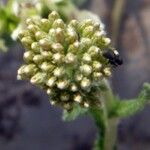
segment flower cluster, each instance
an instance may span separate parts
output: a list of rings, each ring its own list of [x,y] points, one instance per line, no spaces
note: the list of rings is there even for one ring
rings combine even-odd
[[[110,46],[110,39],[106,37],[105,33],[100,24],[89,19],[79,22],[77,20],[73,20],[66,24],[62,20],[57,12],[53,11],[53,12],[49,14],[48,19],[26,19],[27,28],[19,32],[19,38],[26,50],[24,54],[24,59],[26,64],[21,67],[18,71],[18,79],[29,79],[31,83],[39,86],[44,89],[51,98],[50,100],[51,104],[56,105],[62,106],[64,109],[68,110],[72,109],[73,105],[76,103],[83,107],[88,107],[94,103],[97,103],[97,100],[94,95],[103,79],[109,77],[111,74],[111,69],[107,59],[103,55],[103,51]]]

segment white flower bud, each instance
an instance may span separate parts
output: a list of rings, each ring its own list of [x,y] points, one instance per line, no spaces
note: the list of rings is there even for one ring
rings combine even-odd
[[[66,35],[67,33],[66,37],[66,41],[70,44],[75,42],[76,40],[77,42],[78,36],[74,29],[72,28],[67,28],[67,32]]]
[[[64,49],[62,45],[59,43],[55,43],[53,44],[52,45],[52,50],[53,52],[57,52],[64,53]]]
[[[86,37],[91,37],[94,33],[94,27],[92,26],[87,26],[89,27],[85,27],[85,29],[83,31],[83,36]]]
[[[85,108],[89,108],[89,103],[85,102],[84,101],[84,106]]]
[[[36,55],[33,57],[33,61],[37,64],[41,64],[43,62],[44,58],[42,55]]]
[[[50,95],[51,95],[55,92],[51,89],[49,87],[47,90],[47,94]]]
[[[42,39],[39,41],[40,46],[45,50],[49,50],[51,47],[52,42],[46,38]]]
[[[106,76],[111,76],[111,69],[109,68],[104,68],[104,70],[103,71]]]
[[[58,19],[56,20],[55,20],[52,26],[54,28],[59,28],[57,27],[61,28],[64,28],[65,26],[65,25],[62,19]]]
[[[47,30],[48,32],[51,26],[51,24],[49,20],[44,18],[42,19],[41,20],[41,28],[45,31],[47,32]]]
[[[78,28],[79,22],[76,20],[71,20],[69,24],[68,25],[68,26],[73,27],[76,29]]]
[[[105,38],[107,37],[103,38],[105,45],[109,45],[111,43],[111,39],[109,38]]]
[[[76,73],[75,78],[76,81],[81,81],[83,77],[83,74],[79,73]]]
[[[95,46],[91,46],[88,51],[88,53],[92,56],[90,57],[94,57],[93,58],[98,56],[100,52],[100,49],[99,48]]]
[[[78,103],[81,103],[83,99],[81,95],[80,94],[76,94],[74,97],[74,101]]]
[[[81,82],[81,88],[86,89],[90,87],[91,83],[91,81],[89,79],[85,78],[83,78]]]
[[[102,79],[100,78],[104,75],[100,72],[94,72],[93,74],[93,78],[96,80]]]
[[[53,18],[54,20],[60,18],[59,14],[55,11],[53,11],[49,14],[48,19],[51,21]]]
[[[75,54],[79,51],[80,43],[77,41],[75,42],[69,46],[68,51],[69,52],[73,53],[74,54]]]
[[[64,55],[61,54],[61,53],[57,53],[53,55],[53,62],[56,63],[62,63],[64,59]]]
[[[24,54],[24,60],[27,62],[31,62],[33,59],[34,53],[31,51],[26,51]]]
[[[40,47],[38,43],[39,42],[33,42],[31,45],[32,50],[36,53],[39,53],[40,51]]]
[[[100,71],[101,67],[102,69],[102,64],[99,62],[98,61],[94,61],[93,64],[93,70],[96,71]]]
[[[42,84],[45,79],[46,75],[47,74],[39,72],[37,73],[32,77],[30,81],[31,81],[32,84]]]
[[[54,65],[50,64],[47,62],[43,62],[40,66],[41,69],[46,72],[50,72],[53,71],[54,67],[55,69]]]
[[[50,87],[53,87],[54,86],[56,81],[56,77],[53,77],[49,78],[46,84]]]
[[[23,37],[21,40],[21,41],[26,48],[30,48],[33,41],[31,37],[29,36],[25,36],[27,37]]]
[[[63,76],[65,72],[64,68],[62,67],[58,67],[56,68],[55,68],[53,72],[54,76],[59,77]]]
[[[80,71],[85,75],[87,76],[91,74],[92,72],[92,67],[89,65],[85,64],[80,67]]]
[[[41,54],[44,58],[44,60],[48,60],[51,61],[52,59],[52,53],[49,51],[41,51]]]
[[[46,37],[46,33],[42,31],[38,31],[35,33],[35,37],[37,41],[38,41],[45,38]]]
[[[83,62],[88,63],[90,63],[92,60],[90,54],[86,53],[85,52],[82,58]]]
[[[18,32],[20,33],[18,35],[21,40],[23,37],[29,36],[29,32],[26,30],[22,30]]]
[[[68,80],[61,80],[57,82],[57,87],[62,90],[67,88],[69,83]]]
[[[69,53],[65,56],[65,62],[69,64],[77,62],[76,61],[76,56],[74,55],[75,54]]]
[[[28,25],[27,29],[29,29],[27,30],[33,34],[39,30],[38,26],[34,25],[35,24],[30,24],[31,25]]]
[[[70,89],[72,92],[76,92],[78,89],[77,85],[75,84],[71,84]]]
[[[56,105],[56,101],[54,100],[50,100],[50,104],[53,106],[54,105]]]
[[[62,28],[56,28],[55,33],[55,38],[56,42],[62,43],[62,45],[65,39],[65,34]]]

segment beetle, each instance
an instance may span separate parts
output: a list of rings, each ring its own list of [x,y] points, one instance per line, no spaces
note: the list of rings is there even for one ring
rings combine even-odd
[[[105,50],[103,54],[103,55],[107,60],[108,58],[109,63],[113,66],[116,67],[123,64],[123,61],[120,56],[118,51],[117,50],[107,49],[109,50]]]

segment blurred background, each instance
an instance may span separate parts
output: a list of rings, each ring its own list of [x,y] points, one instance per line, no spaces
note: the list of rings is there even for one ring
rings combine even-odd
[[[22,56],[24,51],[21,45],[17,44],[18,45],[13,45],[7,53],[0,53],[0,150],[91,150],[96,136],[96,127],[92,118],[85,116],[80,117],[76,120],[71,122],[63,122],[61,118],[62,110],[51,106],[48,101],[48,96],[41,90],[35,87],[28,82],[22,81],[17,81],[16,78],[17,70],[23,62]],[[110,81],[112,85],[114,92],[122,98],[124,99],[129,98],[134,98],[141,89],[144,82],[150,82],[150,18],[150,0],[86,0],[82,4],[78,5],[79,9],[87,9],[98,15],[106,25],[106,29],[108,36],[112,38],[114,44],[119,51],[124,61],[124,64],[114,70],[113,76]],[[118,126],[118,150],[150,150],[150,106],[146,106],[145,109],[132,117],[121,120]]]

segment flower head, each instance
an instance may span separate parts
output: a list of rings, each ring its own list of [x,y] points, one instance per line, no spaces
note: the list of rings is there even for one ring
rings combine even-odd
[[[51,96],[50,104],[61,106],[68,110],[73,108],[73,104],[77,103],[83,107],[89,107],[91,104],[96,102],[98,100],[95,98],[89,98],[94,96],[95,92],[98,88],[103,79],[109,77],[111,74],[111,70],[110,65],[108,61],[103,55],[103,51],[109,47],[110,47],[110,39],[106,37],[105,33],[100,24],[89,19],[79,22],[76,20],[72,20],[69,24],[65,24],[57,12],[53,11],[53,12],[49,14],[48,19],[27,19],[26,23],[28,28],[20,31],[19,38],[26,50],[24,54],[24,58],[25,64],[18,71],[18,79],[28,79],[34,84],[39,86],[48,92],[46,93]]]

